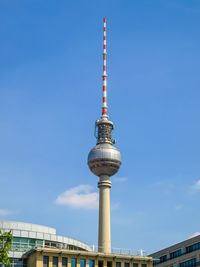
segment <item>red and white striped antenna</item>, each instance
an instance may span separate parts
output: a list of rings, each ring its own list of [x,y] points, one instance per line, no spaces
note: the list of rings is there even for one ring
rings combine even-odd
[[[103,73],[102,77],[103,83],[102,87],[103,95],[103,99],[102,114],[102,118],[108,118],[107,101],[107,81],[106,64],[106,33],[106,17],[104,17],[103,21],[104,25],[103,32]]]

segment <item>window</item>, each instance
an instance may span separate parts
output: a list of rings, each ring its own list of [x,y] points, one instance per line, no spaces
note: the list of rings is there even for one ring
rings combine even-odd
[[[182,252],[180,248],[179,250],[177,250],[173,252],[170,253],[170,259],[172,259],[178,257],[182,255]]]
[[[43,256],[43,267],[49,267],[49,257],[47,256]]]
[[[141,267],[147,267],[147,264],[143,264],[145,263],[141,264]]]
[[[53,247],[55,247],[56,249],[57,245],[55,242],[50,242],[50,246]]]
[[[12,249],[16,251],[25,252],[29,250],[31,249],[29,248],[34,248],[35,246],[35,240],[31,239],[18,237],[14,237],[12,241]]]
[[[179,266],[182,267],[192,267],[196,266],[196,258],[192,258],[192,259],[182,262],[181,262]]]
[[[130,264],[126,262],[125,261],[124,267],[130,267]]]
[[[45,240],[45,247],[51,247],[51,242]]]
[[[80,267],[85,267],[86,265],[86,260],[84,259],[80,259]]]
[[[27,263],[21,259],[16,258],[12,258],[10,264],[11,262],[11,266],[17,267],[21,267],[26,266],[25,264]],[[1,267],[6,267],[6,265],[2,265]]]
[[[71,267],[76,267],[77,265],[77,259],[73,258],[71,258]]]
[[[162,263],[166,261],[167,261],[167,255],[164,255],[159,258],[160,260],[159,264],[160,263]]]
[[[32,240],[35,241],[36,246],[43,246],[43,240]],[[32,242],[31,243],[32,245]]]
[[[62,267],[67,267],[68,263],[68,258],[64,257],[62,259]]]
[[[54,256],[53,257],[53,267],[58,267],[58,257]]]
[[[186,253],[189,253],[196,250],[200,249],[200,242],[199,242],[197,243],[196,243],[187,247],[186,248]]]
[[[94,267],[95,265],[95,261],[90,259],[89,262],[89,267]]]
[[[121,262],[116,262],[116,267],[121,267]]]
[[[98,267],[103,267],[103,261],[98,261]]]
[[[112,267],[112,262],[111,261],[107,261],[107,267]]]
[[[138,267],[138,263],[133,263],[133,267]]]

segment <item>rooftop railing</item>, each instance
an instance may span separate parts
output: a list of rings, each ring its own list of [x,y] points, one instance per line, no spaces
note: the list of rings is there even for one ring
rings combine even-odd
[[[21,243],[17,244],[13,244],[11,248],[11,251],[14,252],[27,252],[33,249],[42,248],[60,249],[64,249],[76,251],[81,251],[98,252],[99,250],[103,250],[103,248],[100,248],[94,245],[90,246],[90,250],[85,249],[76,246],[65,244],[60,243],[46,244],[30,244],[32,245],[25,243]],[[112,254],[128,255],[133,256],[139,256],[143,257],[147,256],[147,255],[146,251],[142,250],[143,249],[137,250],[121,248],[112,248],[111,251]]]
[[[111,253],[114,254],[126,255],[135,256],[147,256],[147,255],[146,251],[142,250],[143,249],[138,250],[134,249],[118,248],[111,248]],[[92,251],[96,252],[104,250],[103,249],[103,247],[93,246],[92,247],[91,245]]]

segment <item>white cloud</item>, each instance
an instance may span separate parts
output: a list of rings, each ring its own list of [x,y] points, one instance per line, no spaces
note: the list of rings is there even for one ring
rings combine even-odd
[[[112,179],[114,183],[123,183],[127,181],[129,179],[126,177],[115,177]]]
[[[200,232],[196,232],[194,233],[190,236],[188,237],[191,238],[192,238],[196,236],[200,235]]]
[[[198,180],[193,184],[192,189],[195,191],[200,191],[200,179]]]
[[[13,213],[12,211],[5,209],[0,209],[0,216],[2,217],[7,216]]]
[[[92,192],[93,187],[89,185],[80,185],[76,187],[74,187],[72,188],[67,190],[58,196],[55,202],[59,205],[62,205],[74,208],[91,209],[97,209],[98,207],[98,193],[96,192]]]

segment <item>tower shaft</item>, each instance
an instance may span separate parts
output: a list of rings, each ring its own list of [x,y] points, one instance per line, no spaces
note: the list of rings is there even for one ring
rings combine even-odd
[[[98,185],[99,189],[99,220],[98,239],[98,251],[100,252],[107,253],[111,253],[111,239],[110,220],[110,194],[111,182],[108,175],[101,175],[99,179]]]

